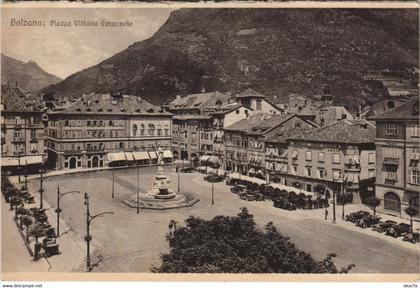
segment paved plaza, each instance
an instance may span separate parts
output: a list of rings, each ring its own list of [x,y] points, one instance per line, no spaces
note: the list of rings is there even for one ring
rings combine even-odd
[[[60,246],[62,254],[50,258],[53,272],[84,272],[85,243],[83,239],[86,227],[85,208],[83,201],[83,193],[88,192],[90,196],[90,210],[92,215],[111,210],[114,214],[94,219],[91,226],[93,263],[97,263],[92,272],[150,272],[150,267],[160,264],[159,255],[168,251],[168,244],[165,238],[170,220],[178,221],[179,225],[184,225],[184,219],[191,215],[207,219],[220,215],[236,215],[242,207],[247,207],[261,229],[270,220],[301,249],[312,254],[315,259],[320,260],[330,253],[337,253],[335,264],[340,268],[351,263],[356,265],[351,273],[418,273],[419,261],[419,246],[369,230],[356,227],[351,223],[341,220],[341,205],[337,209],[337,225],[324,220],[323,209],[315,210],[300,210],[291,212],[273,207],[272,201],[258,202],[247,202],[230,192],[230,187],[223,183],[215,183],[215,204],[211,205],[211,183],[203,181],[203,174],[196,173],[188,174],[180,174],[181,193],[196,197],[201,200],[191,207],[161,211],[142,210],[136,215],[136,210],[125,205],[121,201],[136,193],[136,185],[137,173],[136,169],[115,170],[115,198],[112,200],[112,171],[107,170],[48,177],[44,180],[45,187],[44,200],[52,207],[47,211],[53,216],[56,203],[56,190],[59,183],[61,191],[80,190],[82,194],[69,194],[61,199],[62,219],[60,229],[64,235],[58,239],[59,243],[67,237],[65,245]],[[140,168],[140,191],[144,192],[150,187],[152,178],[157,168],[153,167]],[[172,182],[172,186],[176,191],[177,177],[174,166],[165,166],[165,170]],[[29,189],[33,193],[39,189],[39,180],[34,179],[29,182]],[[349,204],[346,208],[346,213],[356,208]],[[71,265],[57,265],[61,262],[70,261]],[[55,227],[55,219],[50,223]],[[3,246],[3,251],[7,251],[7,247]],[[329,216],[333,215],[330,207]],[[7,230],[17,228],[10,226]]]

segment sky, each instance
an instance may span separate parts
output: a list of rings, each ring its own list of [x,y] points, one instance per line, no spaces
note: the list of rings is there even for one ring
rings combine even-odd
[[[2,8],[1,13],[1,51],[6,55],[25,62],[33,60],[44,70],[63,79],[72,74],[81,70],[92,66],[123,50],[133,43],[149,38],[164,24],[173,9],[153,8],[126,8],[122,9],[96,8],[55,8],[51,9],[39,8]],[[101,21],[132,21],[132,27],[78,27],[74,26],[74,20]],[[21,19],[28,20],[45,21],[45,27],[12,26],[12,19],[15,19],[15,23]],[[73,22],[71,27],[59,27],[49,25],[52,20]]]

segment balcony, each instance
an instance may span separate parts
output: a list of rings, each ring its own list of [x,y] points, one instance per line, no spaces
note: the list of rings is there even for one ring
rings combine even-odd
[[[25,138],[21,136],[19,137],[13,137],[12,142],[15,143],[23,143],[25,142]]]
[[[389,157],[385,157],[383,161],[383,164],[395,165],[399,165],[399,158]]]
[[[31,138],[30,143],[38,143],[38,139],[36,137],[32,137],[34,138]]]
[[[386,181],[387,180],[397,181],[398,179],[397,172],[386,172],[385,177]]]

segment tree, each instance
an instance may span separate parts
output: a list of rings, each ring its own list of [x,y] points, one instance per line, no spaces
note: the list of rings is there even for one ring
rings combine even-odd
[[[20,223],[20,227],[22,230],[24,225],[26,228],[26,241],[29,242],[29,227],[33,224],[33,220],[30,216],[26,215],[22,217]]]
[[[348,193],[340,193],[336,196],[338,206],[339,205],[342,205],[342,219],[346,218],[345,217],[345,213],[344,208],[345,205],[352,202],[353,200],[352,194]]]
[[[372,207],[373,207],[374,211],[374,216],[376,216],[376,207],[380,205],[381,199],[380,199],[375,196],[371,196],[371,197],[366,198],[366,204]]]
[[[172,236],[167,238],[170,248],[169,253],[161,255],[161,267],[153,267],[151,271],[162,273],[347,273],[354,265],[338,270],[332,260],[334,254],[327,255],[325,259],[319,262],[315,261],[310,254],[296,248],[289,238],[281,234],[271,222],[266,225],[263,231],[257,229],[253,215],[249,214],[247,208],[242,208],[240,213],[235,217],[217,216],[210,220],[205,220],[191,216],[185,220],[186,227],[177,227]]]
[[[419,211],[417,207],[411,206],[410,206],[405,209],[406,214],[410,216],[410,232],[413,232],[413,217],[417,215],[418,215]]]

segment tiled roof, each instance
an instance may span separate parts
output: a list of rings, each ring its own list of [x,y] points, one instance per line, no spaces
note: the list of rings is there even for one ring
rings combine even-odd
[[[235,131],[242,132],[246,133],[251,131],[254,126],[255,128],[258,124],[262,123],[272,115],[263,114],[259,114],[257,115],[249,116],[248,118],[244,119],[241,120],[225,128],[224,129],[224,130],[231,131]]]
[[[272,128],[275,128],[289,119],[295,116],[294,114],[287,114],[283,115],[273,115],[262,122],[251,128],[251,131],[247,134],[256,135],[261,135],[267,132]]]
[[[99,94],[91,93],[82,97],[75,102],[61,109],[51,113],[95,113],[128,114],[156,114],[163,115],[167,114],[170,115],[170,113],[161,111],[160,107],[154,105],[137,96],[131,95],[120,95],[112,96],[109,94]]]
[[[237,97],[238,98],[255,97],[264,98],[267,97],[261,94],[262,93],[257,92],[254,90],[250,88],[240,93]]]
[[[295,136],[305,132],[309,130],[309,128],[299,128],[291,127],[287,129],[286,129],[274,134],[269,137],[266,137],[265,141],[271,143],[281,143],[286,144],[288,139]]]
[[[397,120],[397,119],[401,120],[408,119],[419,119],[419,101],[417,96],[409,101],[391,110],[387,111],[382,114],[371,117],[368,119],[377,120],[384,120],[388,119],[393,120],[391,119]]]
[[[205,115],[198,115],[188,114],[186,115],[176,115],[172,118],[175,120],[207,120],[211,119],[211,116]]]
[[[170,103],[169,107],[174,110],[191,109],[198,109],[202,110],[203,109],[215,107],[218,100],[223,105],[227,103],[231,97],[230,95],[224,94],[217,91],[216,92],[204,93],[195,94],[191,94],[181,98],[176,99]]]
[[[240,104],[236,103],[230,103],[226,105],[221,107],[220,110],[215,110],[208,113],[213,115],[215,114],[217,115],[229,113],[237,109],[238,108],[245,106],[246,105]],[[252,110],[254,109],[247,107],[246,107],[247,109]]]
[[[375,126],[367,121],[361,120],[341,120],[320,128],[315,129],[292,136],[288,139],[297,140],[302,140],[312,142],[312,141],[321,142],[348,143],[374,143],[374,141],[376,130]]]
[[[40,103],[34,101],[29,98],[18,86],[12,85],[4,84],[6,85],[1,85],[1,102],[4,106],[4,111],[14,111],[29,112],[31,111],[36,112],[40,112]]]

